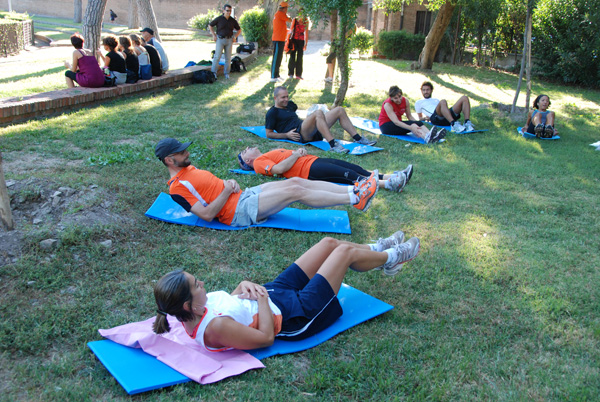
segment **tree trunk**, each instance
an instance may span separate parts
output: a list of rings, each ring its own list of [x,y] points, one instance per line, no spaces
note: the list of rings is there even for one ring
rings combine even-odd
[[[332,41],[336,38],[337,34],[338,20],[338,16],[337,9],[336,11],[332,11],[330,15],[330,40]]]
[[[74,17],[73,22],[76,23],[81,23],[82,21],[82,0],[74,0]]]
[[[378,9],[374,9],[373,12],[372,31],[372,32],[374,36],[374,44],[376,44],[377,43],[378,35],[377,29],[378,21],[379,10]]]
[[[139,29],[139,14],[138,9],[137,0],[128,0],[129,5],[128,8],[128,28],[131,29]]]
[[[2,154],[0,150],[0,221],[7,230],[14,230],[14,223],[10,206],[10,197],[9,197],[6,185],[5,178],[2,166]]]
[[[481,67],[482,59],[483,55],[482,54],[482,50],[483,36],[481,30],[480,31],[478,34],[479,38],[478,36],[477,58],[477,62],[476,62],[478,67]]]
[[[338,39],[339,45],[337,54],[338,66],[339,64],[341,78],[340,83],[333,106],[342,106],[348,88],[350,71],[349,70],[349,49],[350,39],[347,34],[354,22],[349,19],[343,12],[340,21],[340,28],[338,31]]]
[[[459,42],[460,27],[461,15],[461,6],[459,6],[458,13],[457,23],[456,26],[455,35],[454,46],[452,51],[452,55],[451,64],[454,65],[456,64],[456,53]]]
[[[439,10],[433,25],[426,38],[424,47],[419,57],[419,68],[429,70],[432,68],[436,52],[447,28],[451,20],[455,7],[449,0],[446,0]]]
[[[527,67],[526,71],[527,89],[525,106],[527,110],[530,104],[531,88],[531,75],[532,63],[531,59],[532,37],[532,14],[531,12],[527,20]]]
[[[520,91],[523,76],[525,68],[527,51],[528,47],[529,29],[529,22],[531,18],[531,10],[529,6],[527,8],[527,13],[525,29],[524,36],[524,41],[522,57],[520,71],[515,96],[512,105],[511,109],[511,113],[514,113],[516,109],[516,105]]]
[[[161,41],[160,36],[158,31],[158,27],[152,5],[151,0],[137,0],[137,4],[139,13],[140,24],[143,28],[147,27],[151,28],[154,32],[154,36],[160,43]]]
[[[86,47],[93,51],[99,49],[101,37],[101,27],[106,6],[107,0],[89,0],[86,8],[82,26],[82,30]]]
[[[263,0],[263,7],[268,16],[268,29],[267,29],[269,33],[266,39],[269,44],[271,43],[271,38],[273,27],[273,19],[275,14],[278,10],[279,1],[275,0]]]
[[[383,31],[389,31],[389,14],[387,10],[384,13],[384,22]]]

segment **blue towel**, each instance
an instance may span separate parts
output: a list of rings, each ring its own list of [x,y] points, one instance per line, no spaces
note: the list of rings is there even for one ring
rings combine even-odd
[[[350,150],[349,154],[354,155],[360,155],[372,152],[383,150],[383,148],[358,144],[341,140],[338,140],[345,148]],[[303,143],[285,139],[268,139],[270,140],[286,142],[302,146],[309,144],[318,148],[324,151],[328,151],[330,149],[330,145],[325,141],[314,141]],[[241,127],[241,128],[262,138],[267,139],[265,127],[263,126],[249,126],[247,127]]]
[[[287,208],[269,217],[264,223],[243,227],[233,227],[214,220],[210,222],[205,221],[193,214],[187,212],[167,194],[161,193],[145,215],[151,218],[167,222],[191,226],[196,226],[222,230],[242,230],[251,227],[264,227],[312,232],[351,234],[348,212],[339,210],[303,209]]]
[[[458,133],[452,130],[451,126],[439,126],[435,125],[438,127],[446,129],[448,132],[449,133],[461,135],[464,134],[468,134],[482,132],[486,132],[489,130],[487,129],[473,130],[469,131],[465,131]],[[429,122],[424,122],[427,124],[431,126],[435,126],[434,125]]]
[[[534,134],[532,134],[528,132],[521,132],[522,127],[518,127],[517,129],[518,133],[524,137],[525,138],[530,138],[528,139],[534,138],[532,139],[551,140],[556,140],[560,139],[560,136],[556,135],[550,138],[539,138]]]
[[[129,395],[161,388],[190,381],[190,379],[171,368],[154,357],[138,349],[121,345],[108,340],[88,342],[90,348],[102,363],[119,382]],[[261,360],[272,356],[302,351],[316,346],[330,339],[334,336],[350,328],[393,309],[392,306],[343,283],[338,295],[344,314],[330,326],[318,334],[300,341],[284,341],[277,339],[271,347],[248,351],[255,357]]]

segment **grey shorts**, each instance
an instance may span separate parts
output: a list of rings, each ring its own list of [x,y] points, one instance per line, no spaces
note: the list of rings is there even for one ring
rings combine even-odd
[[[255,186],[244,190],[239,198],[235,213],[230,226],[248,226],[253,224],[262,223],[257,221],[258,209],[258,201],[261,190],[260,186]]]

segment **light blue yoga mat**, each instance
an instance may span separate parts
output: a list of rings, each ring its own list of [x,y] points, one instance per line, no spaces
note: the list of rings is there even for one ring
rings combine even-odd
[[[154,357],[144,352],[140,349],[127,347],[108,340],[88,342],[88,346],[102,363],[124,388],[129,395],[161,388],[190,381],[190,379],[171,368]],[[302,351],[316,346],[330,339],[334,336],[350,328],[393,309],[393,306],[386,303],[347,285],[343,284],[338,295],[343,311],[342,316],[332,325],[320,333],[300,341],[285,341],[277,339],[271,347],[248,351],[252,355],[261,360],[272,356]]]
[[[254,170],[250,171],[241,169],[229,169],[229,172],[246,175],[256,175],[256,173]]]
[[[350,119],[353,125],[358,128],[372,133],[374,134],[381,135],[409,142],[425,144],[425,141],[421,138],[417,137],[412,134],[406,135],[390,135],[381,133],[378,122],[358,117],[351,117]]]
[[[530,132],[524,132],[526,133],[521,132],[522,127],[518,127],[517,130],[517,132],[525,138],[533,139],[548,140],[556,140],[560,139],[560,136],[556,135],[550,138],[539,138],[534,134],[528,133]]]
[[[351,234],[348,212],[344,211],[334,210],[286,208],[268,218],[264,223],[242,227],[233,227],[214,220],[210,222],[205,221],[193,214],[187,212],[166,193],[161,193],[145,214],[151,218],[171,223],[222,230],[242,230],[251,227],[264,227],[312,232]]]
[[[488,130],[489,129],[484,129],[468,131],[465,131],[458,133],[452,130],[451,126],[439,126],[435,125],[438,127],[446,129],[448,133],[456,134],[459,135],[475,133],[483,132],[487,132]],[[429,122],[423,122],[426,124],[431,126],[435,126],[434,125]]]
[[[361,155],[377,151],[383,150],[383,148],[357,144],[353,142],[338,140],[344,147],[350,151],[349,154],[354,155]],[[285,139],[268,139],[275,141],[286,142],[302,146],[309,144],[318,148],[324,151],[328,151],[330,149],[330,145],[325,141],[313,141],[305,143],[298,142]],[[247,127],[241,127],[241,128],[267,140],[265,126],[249,126]]]

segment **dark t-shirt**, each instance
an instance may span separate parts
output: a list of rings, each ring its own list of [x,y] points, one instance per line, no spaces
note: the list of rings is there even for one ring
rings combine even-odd
[[[131,53],[126,53],[126,65],[127,69],[133,72],[138,73],[139,71],[139,61],[137,55],[133,52],[129,52]]]
[[[119,72],[122,73],[126,73],[126,65],[125,60],[121,54],[114,51],[109,51],[106,55],[110,60],[109,66],[108,66],[111,71]]]
[[[209,24],[210,26],[217,27],[216,34],[223,37],[229,37],[233,36],[233,30],[239,31],[241,29],[237,21],[232,17],[228,19],[222,15],[212,20]]]
[[[298,132],[300,132],[300,127],[303,122],[296,114],[297,106],[293,101],[289,101],[286,109],[282,109],[272,106],[266,114],[265,125],[266,129],[274,130],[279,133],[283,133],[288,132],[294,129]]]
[[[143,46],[147,51],[149,55],[150,61],[152,68],[152,76],[158,76],[162,75],[162,61],[160,56],[158,52],[154,46],[147,44]]]

